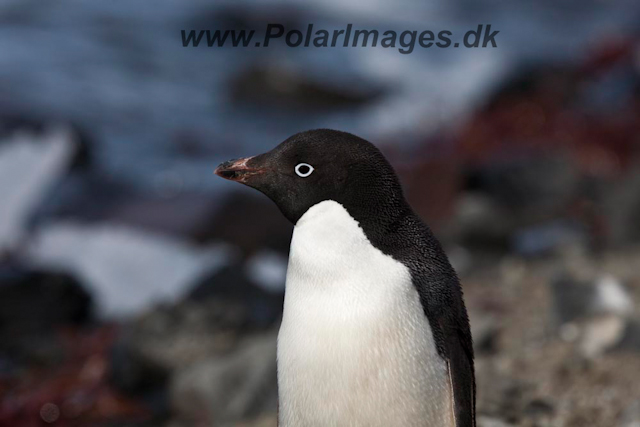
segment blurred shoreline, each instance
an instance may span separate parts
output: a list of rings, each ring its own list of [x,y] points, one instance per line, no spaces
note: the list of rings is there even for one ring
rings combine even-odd
[[[640,134],[640,37],[636,27],[640,4],[633,2],[457,2],[383,4],[334,2],[305,6],[294,2],[269,5],[203,2],[108,3],[12,1],[0,5],[0,366],[0,426],[136,426],[141,427],[274,426],[276,406],[275,339],[281,314],[291,226],[268,199],[215,178],[212,170],[221,160],[264,152],[297,131],[324,126],[352,132],[379,145],[399,173],[408,199],[442,242],[463,283],[477,354],[479,427],[636,427],[640,421],[637,384],[640,379]],[[407,56],[381,49],[230,49],[182,48],[179,28],[264,28],[264,22],[282,22],[287,28],[304,29],[308,21],[332,31],[352,22],[362,28],[453,30],[455,35],[482,21],[500,31],[496,50],[416,50]]]

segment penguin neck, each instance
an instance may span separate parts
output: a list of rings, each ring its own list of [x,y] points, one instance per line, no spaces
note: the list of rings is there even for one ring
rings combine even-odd
[[[387,251],[382,248],[389,239],[396,241],[398,237],[398,231],[409,216],[413,215],[413,211],[409,205],[401,195],[391,195],[387,197],[363,200],[358,203],[353,202],[345,204],[345,208],[356,221],[363,230],[369,241],[376,247],[386,253]]]
[[[404,198],[401,190],[391,187],[383,189],[378,188],[373,192],[363,191],[356,194],[349,194],[342,200],[337,200],[359,224],[365,231],[370,240],[376,235],[383,235],[396,229],[398,224],[405,218],[413,212]]]

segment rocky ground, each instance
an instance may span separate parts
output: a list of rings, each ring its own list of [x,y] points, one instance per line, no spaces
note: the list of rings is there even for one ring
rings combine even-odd
[[[269,200],[250,193],[199,193],[176,184],[175,175],[165,176],[151,194],[99,166],[99,151],[91,136],[70,125],[50,130],[50,124],[1,116],[0,123],[0,307],[0,426],[115,427],[275,426],[277,400],[275,350],[291,227]],[[522,70],[496,91],[456,132],[432,132],[410,147],[394,146],[396,135],[381,136],[378,142],[399,171],[410,202],[437,232],[462,280],[475,338],[479,427],[639,427],[640,423],[640,232],[640,152],[640,71],[633,59],[638,50],[638,40],[614,40],[581,63]],[[344,97],[331,90],[316,99],[319,106],[368,102],[385,96],[385,87]],[[319,91],[314,82],[295,81],[283,101],[302,100]],[[271,72],[250,69],[235,82],[261,85]],[[627,92],[614,103],[602,94]],[[138,167],[140,157],[126,154]],[[242,98],[252,95],[241,91],[234,95]]]
[[[279,316],[255,319],[240,299],[207,296],[158,307],[123,324],[86,323],[86,313],[72,307],[86,305],[86,295],[72,291],[74,283],[65,277],[49,281],[59,287],[48,295],[62,295],[58,311],[43,305],[41,313],[58,313],[42,322],[67,325],[53,329],[46,324],[15,323],[20,316],[3,308],[13,325],[31,333],[18,339],[13,335],[3,335],[3,354],[21,355],[31,361],[28,365],[11,365],[17,360],[4,357],[0,385],[4,397],[0,409],[0,425],[37,425],[53,411],[58,426],[115,425],[180,427],[203,426],[275,426],[276,414],[275,343]],[[539,258],[509,256],[493,259],[480,258],[462,277],[475,340],[479,427],[536,426],[562,426],[635,427],[640,421],[640,309],[640,248],[630,247],[594,256],[574,247]],[[28,299],[32,305],[38,296]],[[15,297],[11,303],[21,305]]]
[[[638,412],[640,368],[640,352],[638,329],[638,304],[640,293],[640,276],[636,267],[640,261],[640,252],[636,251],[610,252],[597,259],[576,257],[565,264],[554,259],[524,261],[513,258],[503,259],[497,267],[473,274],[464,279],[465,291],[475,333],[477,357],[478,409],[483,426],[503,425],[532,426],[633,426],[640,421]],[[618,295],[612,288],[570,307],[576,300],[564,301],[556,287],[575,282],[582,295],[591,293],[593,281],[604,274],[612,274],[624,283],[625,290]],[[569,275],[571,279],[558,280],[558,275]]]

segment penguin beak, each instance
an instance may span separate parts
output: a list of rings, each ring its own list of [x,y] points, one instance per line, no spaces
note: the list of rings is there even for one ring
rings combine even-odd
[[[252,161],[256,157],[249,157],[234,160],[230,160],[222,163],[215,169],[214,173],[219,176],[225,179],[245,184],[249,183],[251,177],[264,173],[267,170],[253,163],[257,163]]]

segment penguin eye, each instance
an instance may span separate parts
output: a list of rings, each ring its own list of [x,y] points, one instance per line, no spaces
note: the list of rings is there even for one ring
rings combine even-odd
[[[310,165],[306,163],[300,163],[295,167],[295,171],[297,175],[304,178],[309,176],[314,170],[314,168]]]

